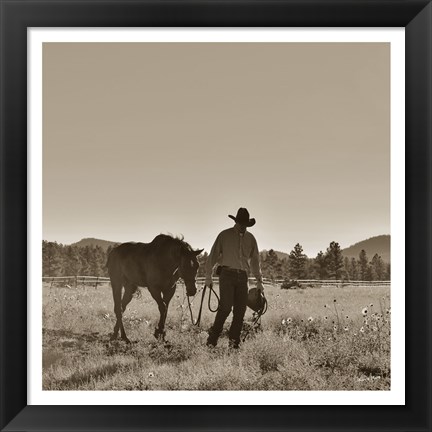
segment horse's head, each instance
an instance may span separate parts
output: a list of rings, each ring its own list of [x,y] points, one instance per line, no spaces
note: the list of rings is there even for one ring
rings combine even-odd
[[[186,288],[187,295],[191,296],[195,295],[197,290],[196,285],[196,277],[199,266],[198,262],[197,257],[203,250],[203,249],[195,251],[184,251],[181,256],[180,264],[179,269],[179,275],[183,280],[185,284]]]

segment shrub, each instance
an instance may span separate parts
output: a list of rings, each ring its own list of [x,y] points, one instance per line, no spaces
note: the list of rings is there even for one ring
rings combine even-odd
[[[296,280],[285,280],[281,285],[281,289],[294,289],[301,288],[301,284]]]

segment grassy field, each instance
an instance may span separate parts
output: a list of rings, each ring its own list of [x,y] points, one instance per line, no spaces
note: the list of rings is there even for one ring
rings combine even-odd
[[[266,296],[269,304],[267,313],[262,317],[261,329],[248,337],[239,351],[230,351],[226,335],[222,336],[218,346],[210,351],[205,345],[207,331],[214,319],[205,300],[201,327],[192,326],[184,288],[180,285],[170,305],[167,322],[167,346],[155,340],[153,332],[159,316],[156,304],[144,288],[130,304],[124,316],[125,330],[133,343],[128,345],[121,341],[110,341],[109,337],[115,323],[111,290],[109,286],[68,288],[43,286],[43,390],[390,390],[390,287],[331,287],[284,290],[266,285]],[[196,317],[201,296],[199,291],[193,303],[193,309]],[[247,309],[246,324],[252,320],[252,310]]]

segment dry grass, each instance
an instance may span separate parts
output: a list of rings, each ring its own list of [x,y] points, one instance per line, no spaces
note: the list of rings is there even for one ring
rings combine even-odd
[[[205,300],[201,327],[192,327],[183,287],[178,287],[169,310],[167,324],[167,346],[153,338],[153,331],[158,319],[157,306],[146,290],[141,290],[141,296],[132,300],[124,316],[125,327],[132,344],[108,340],[115,323],[110,286],[67,288],[45,285],[43,292],[43,389],[48,390],[390,390],[390,319],[388,287],[344,288],[310,288],[298,290],[282,290],[267,285],[266,291],[269,307],[262,320],[262,330],[248,337],[238,352],[229,350],[226,337],[223,335],[217,348],[209,351],[205,345],[207,330],[214,318]],[[198,312],[200,297],[199,292],[193,304],[194,314]],[[252,312],[248,310],[245,321],[252,320]],[[366,306],[368,312],[363,316],[362,311]]]

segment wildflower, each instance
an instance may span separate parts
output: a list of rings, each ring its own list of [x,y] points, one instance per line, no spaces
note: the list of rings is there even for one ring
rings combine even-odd
[[[360,329],[360,332],[363,333],[364,333],[364,330],[365,332],[363,325]]]
[[[338,301],[335,299],[332,301],[335,303]]]
[[[154,377],[154,373],[153,372],[149,372],[148,375],[149,379],[150,378]]]
[[[282,325],[286,325],[286,320],[284,319],[282,319]]]
[[[323,318],[326,320],[328,320],[328,317],[326,316]]]
[[[328,307],[326,303],[324,306],[324,308],[327,308]]]
[[[313,317],[309,317],[308,320],[308,322],[312,322],[313,321]]]
[[[288,325],[289,324],[292,322],[292,318],[289,317],[289,319],[288,317],[286,321]]]
[[[334,326],[333,329],[335,332],[337,330],[337,326]]]
[[[344,328],[344,331],[348,331],[349,329],[346,325]]]
[[[348,319],[349,319],[349,316],[347,314],[345,318]]]
[[[362,312],[363,316],[367,315],[368,311],[368,308],[366,307],[362,309]]]
[[[373,306],[372,302],[369,306],[372,308]]]

